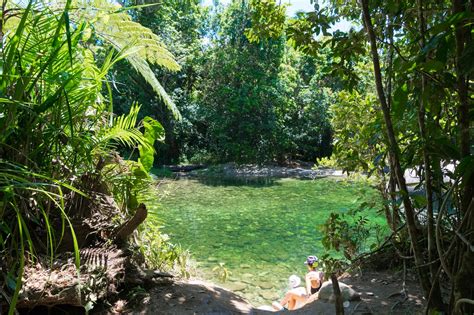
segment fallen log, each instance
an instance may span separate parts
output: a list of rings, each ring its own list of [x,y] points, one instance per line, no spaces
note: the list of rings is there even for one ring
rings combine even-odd
[[[126,242],[128,238],[141,223],[146,219],[147,215],[147,210],[145,204],[141,203],[138,207],[133,217],[128,220],[118,228],[114,234],[113,239],[115,243],[121,245]]]
[[[163,167],[170,170],[173,172],[189,172],[195,170],[202,169],[207,167],[207,165],[202,164],[199,164],[195,165],[171,165],[165,166]]]

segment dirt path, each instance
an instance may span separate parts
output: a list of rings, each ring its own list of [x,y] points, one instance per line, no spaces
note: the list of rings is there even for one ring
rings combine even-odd
[[[174,281],[174,282],[155,287],[146,294],[145,298],[135,305],[126,306],[120,300],[108,314],[210,314],[214,315],[221,314],[253,314],[258,315],[273,314],[273,312],[259,310],[234,293],[201,281]],[[407,297],[400,294],[403,288],[403,276],[401,272],[365,272],[361,275],[355,275],[341,278],[340,281],[344,282],[361,294],[361,300],[352,302],[345,312],[347,314],[422,314],[424,310],[424,300],[420,289],[415,279],[409,276],[406,282]],[[301,315],[318,314],[334,314],[334,305],[320,301],[315,301],[306,305],[299,310],[279,312],[280,315],[288,313]]]

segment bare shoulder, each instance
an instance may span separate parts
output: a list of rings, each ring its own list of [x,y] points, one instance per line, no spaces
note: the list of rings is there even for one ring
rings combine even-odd
[[[306,276],[307,279],[320,279],[322,275],[322,272],[320,271],[311,271],[307,273]]]

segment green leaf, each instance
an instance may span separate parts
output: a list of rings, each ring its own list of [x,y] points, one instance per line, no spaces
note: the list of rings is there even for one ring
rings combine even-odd
[[[67,41],[69,57],[70,57],[70,62],[71,68],[73,65],[73,53],[71,36],[70,27],[69,10],[71,2],[71,0],[67,0],[66,3],[66,5],[64,11],[64,20],[65,24]]]
[[[436,72],[441,70],[445,67],[445,63],[442,62],[434,59],[435,60],[430,60],[420,65],[421,69],[427,72]]]
[[[165,133],[164,129],[160,123],[148,116],[143,119],[143,125],[145,129],[144,136],[145,140],[150,145],[146,146],[140,145],[139,150],[140,156],[139,161],[147,173],[153,166],[154,156],[155,151],[153,145],[156,140],[163,141],[164,139]]]
[[[415,195],[411,197],[414,201],[417,208],[422,208],[426,206],[427,204],[427,200],[425,196],[421,195]]]
[[[461,73],[467,75],[471,73],[474,69],[474,44],[473,46],[472,44],[467,46],[460,58],[459,62],[461,69]]]
[[[156,139],[157,140],[161,142],[164,141],[165,137],[165,131],[161,124],[159,122],[152,118],[147,116],[143,120],[143,124],[145,129],[144,136],[152,147]]]
[[[453,144],[451,140],[445,137],[440,136],[432,140],[428,146],[430,151],[442,158],[449,160],[460,160],[461,156],[461,155],[457,146]]]
[[[398,87],[395,91],[393,99],[393,103],[392,108],[395,116],[397,117],[401,117],[406,109],[406,105],[408,101],[408,88],[406,83],[401,86]]]
[[[460,163],[456,168],[454,173],[457,179],[458,178],[463,177],[463,181],[464,183],[469,182],[469,180],[472,176],[474,173],[474,156],[468,156],[464,158],[463,158]]]
[[[7,275],[6,280],[8,288],[10,288],[12,291],[15,290],[16,284],[15,278],[14,280],[10,275]]]

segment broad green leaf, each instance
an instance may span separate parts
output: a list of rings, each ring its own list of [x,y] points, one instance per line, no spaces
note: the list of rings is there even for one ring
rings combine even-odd
[[[397,88],[395,91],[393,98],[393,102],[392,109],[395,117],[401,117],[406,109],[407,104],[408,100],[408,88],[406,83]]]
[[[143,120],[143,124],[145,129],[144,136],[146,138],[150,145],[153,145],[156,139],[157,140],[161,142],[164,141],[165,135],[165,131],[161,124],[159,122],[152,118],[147,116]]]
[[[430,72],[436,72],[441,70],[445,67],[445,63],[442,62],[437,60],[429,60],[429,61],[423,64],[420,64],[420,66],[423,71]]]
[[[140,145],[139,150],[140,156],[139,161],[147,172],[153,167],[154,155],[155,153],[153,145],[156,140],[163,141],[165,133],[164,129],[160,123],[148,116],[144,118],[143,123],[144,129],[145,127],[144,137],[148,144],[148,146]]]

